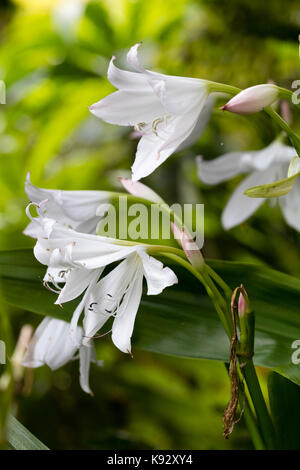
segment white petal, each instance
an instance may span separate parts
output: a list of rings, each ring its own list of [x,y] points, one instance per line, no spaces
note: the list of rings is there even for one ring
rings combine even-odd
[[[156,193],[154,191],[144,184],[139,182],[134,182],[130,179],[126,178],[119,178],[120,181],[123,186],[128,192],[134,196],[142,198],[152,202],[160,203],[164,202],[162,198]]]
[[[215,101],[214,96],[209,96],[206,101],[204,107],[199,115],[194,128],[191,133],[180,145],[176,150],[176,153],[184,149],[191,147],[201,136],[205,130],[208,123],[210,119]]]
[[[70,324],[61,320],[56,319],[49,317],[45,317],[35,332],[33,337],[28,347],[23,363],[27,367],[38,367],[46,364],[53,370],[60,367],[72,359],[77,349],[70,337]],[[77,328],[76,333],[77,341],[80,342],[82,334],[82,328]]]
[[[99,278],[104,268],[101,268],[96,271],[92,270],[88,270],[83,268],[72,269],[68,276],[65,284],[55,303],[60,304],[67,302],[74,299],[80,295],[88,286],[92,282],[96,279]]]
[[[93,358],[94,352],[93,344],[92,343],[87,346],[82,346],[79,348],[80,370],[80,385],[84,392],[89,393],[87,394],[93,395],[92,391],[91,391],[89,383],[89,378],[90,364]]]
[[[295,184],[291,191],[286,195],[279,198],[279,203],[283,212],[284,217],[287,223],[296,230],[300,232],[300,203],[299,205],[300,197],[300,180],[298,179]]]
[[[157,128],[157,135],[151,133],[142,137],[138,145],[135,162],[132,167],[132,180],[136,181],[150,174],[167,159],[170,155],[174,153],[179,146],[192,132],[197,121],[198,113],[202,110],[197,107],[192,111],[186,115],[176,117],[172,117],[162,123],[159,124]]]
[[[207,97],[208,93],[207,82],[203,80],[185,77],[165,75],[147,70],[140,64],[138,57],[138,49],[142,43],[138,43],[131,48],[127,55],[127,60],[130,65],[142,75],[147,78],[148,82],[164,107],[167,113],[180,115],[186,113],[195,106],[195,101],[201,102],[203,93]]]
[[[34,249],[35,257],[43,264],[54,267],[61,267],[62,270],[64,266],[80,267],[79,266],[89,269],[101,268],[113,262],[123,259],[131,253],[136,252],[137,246],[125,246],[117,244],[118,240],[108,238],[90,234],[79,233],[59,224],[55,224],[48,240],[39,239]]]
[[[149,90],[117,91],[111,94],[89,107],[91,113],[109,123],[125,126],[134,126],[139,123],[144,123],[151,122],[155,119],[166,114],[160,102],[150,87]]]
[[[113,57],[110,62],[108,69],[108,79],[112,85],[121,90],[137,90],[137,89],[146,91],[150,91],[151,87],[148,82],[146,77],[142,73],[138,73],[122,70],[115,66],[114,62],[116,57]]]
[[[199,156],[197,157],[198,175],[199,179],[204,183],[210,185],[217,184],[232,178],[240,174],[249,172],[249,167],[245,165],[243,167],[241,164],[241,157],[246,153],[242,152],[231,152],[223,155],[219,157],[209,161],[205,161]],[[249,152],[248,155],[252,157],[252,152]]]
[[[244,195],[245,190],[252,186],[271,182],[274,180],[276,172],[276,167],[274,168],[265,170],[260,172],[258,171],[254,172],[244,179],[242,183],[237,187],[231,196],[222,214],[222,221],[223,227],[227,230],[243,222],[249,218],[260,206],[264,202],[264,198],[251,198]]]
[[[169,267],[164,267],[162,262],[150,256],[144,251],[140,249],[139,254],[141,258],[143,266],[144,275],[146,279],[148,288],[147,295],[155,295],[159,294],[167,287],[178,283],[177,277],[173,271]]]
[[[96,271],[93,278],[87,288],[80,302],[73,313],[73,314],[70,325],[70,332],[71,338],[75,345],[80,346],[80,341],[79,343],[77,333],[78,326],[78,322],[81,314],[85,308],[86,304],[89,303],[90,294],[94,288],[95,285],[97,281],[99,273]]]
[[[136,70],[139,72],[143,73],[146,71],[145,70],[141,65],[138,59],[138,48],[142,45],[141,41],[130,48],[129,52],[127,54],[127,61],[129,64],[131,66]]]
[[[264,149],[256,151],[232,152],[227,153],[215,159],[209,161],[205,161],[200,157],[197,158],[198,170],[198,176],[201,181],[207,184],[217,184],[232,178],[240,174],[247,173],[254,170],[262,171],[268,168],[273,164],[288,162],[296,152],[293,148],[282,144],[278,139]]]
[[[25,189],[28,197],[31,201],[39,204],[39,203],[47,198],[47,202],[43,208],[44,215],[57,221],[76,228],[80,225],[81,232],[84,228],[87,230],[94,230],[96,223],[100,219],[95,217],[97,207],[102,203],[108,202],[112,193],[105,191],[72,191],[54,190],[39,188],[33,185],[30,180],[30,174],[28,173],[26,178]],[[33,222],[25,229],[24,233],[35,238],[42,236],[37,222]],[[86,228],[83,222],[87,223]]]
[[[118,311],[118,313],[113,323],[112,332],[112,341],[114,342],[115,346],[125,353],[131,353],[131,338],[133,331],[136,314],[139,306],[142,294],[143,275],[142,266],[139,266],[136,272],[135,281],[131,285],[129,290],[125,295],[122,303]]]
[[[83,344],[87,344],[89,341],[102,327],[118,307],[121,302],[127,287],[131,282],[136,272],[136,261],[137,257],[134,253],[124,260],[108,274],[99,281],[91,292],[89,299],[89,305],[86,305],[85,311],[85,315],[83,323],[84,331],[84,337]]]

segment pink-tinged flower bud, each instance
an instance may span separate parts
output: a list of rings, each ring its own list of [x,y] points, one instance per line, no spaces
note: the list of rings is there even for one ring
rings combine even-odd
[[[240,318],[245,316],[248,313],[249,309],[249,301],[247,293],[244,287],[241,285],[240,289],[240,293],[238,303],[238,314]]]
[[[171,227],[174,234],[175,239],[179,240],[186,255],[191,264],[197,269],[201,269],[204,265],[204,261],[203,256],[199,248],[195,242],[191,237],[185,230],[183,226],[181,230],[171,221]]]
[[[279,90],[277,86],[272,84],[261,84],[245,89],[232,98],[232,99],[220,109],[239,114],[250,114],[258,112],[262,110],[266,107],[271,105],[275,100],[279,98]]]
[[[148,201],[160,204],[160,203],[164,203],[163,199],[160,196],[147,186],[142,183],[138,182],[134,182],[130,179],[121,177],[119,179],[120,182],[126,190],[128,192],[133,195],[133,196],[142,198],[148,200]]]

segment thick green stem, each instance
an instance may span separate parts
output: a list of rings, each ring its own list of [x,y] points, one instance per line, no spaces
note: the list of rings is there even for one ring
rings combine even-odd
[[[208,294],[212,301],[221,321],[226,332],[230,340],[232,336],[232,324],[230,320],[230,315],[226,303],[224,299],[219,292],[215,285],[209,277],[205,269],[207,265],[204,265],[202,270],[198,271],[187,261],[182,258],[177,256],[176,254],[164,252],[162,250],[161,254],[175,261],[186,269],[194,275],[204,286]]]
[[[276,447],[276,437],[274,427],[265,402],[260,386],[252,359],[242,358],[241,365],[245,379],[252,401],[253,405],[255,409],[258,421],[259,426],[265,443],[266,448],[269,450],[274,450]]]

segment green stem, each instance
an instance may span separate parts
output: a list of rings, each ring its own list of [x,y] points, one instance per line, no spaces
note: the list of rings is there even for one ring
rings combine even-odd
[[[241,361],[243,362],[242,367],[245,379],[252,401],[253,405],[255,409],[260,429],[267,449],[269,450],[273,450],[276,448],[275,437],[275,430],[264,399],[257,376],[255,368],[252,359],[246,359],[242,358]]]
[[[214,280],[223,290],[226,296],[226,297],[231,298],[232,292],[232,290],[224,280],[207,264],[206,263],[206,268],[210,275]]]
[[[162,250],[161,254],[175,261],[193,274],[204,286],[208,294],[212,301],[227,334],[230,340],[232,336],[232,325],[228,315],[228,309],[225,301],[214,284],[209,277],[205,269],[207,265],[204,265],[202,270],[198,271],[187,261],[173,253],[164,253]]]
[[[265,107],[264,111],[282,130],[286,132],[292,144],[295,148],[300,157],[300,140],[298,136],[293,131],[290,127],[279,115],[279,114],[270,107]],[[210,92],[221,92],[226,93],[231,95],[235,95],[243,90],[236,87],[230,85],[214,82],[210,82]],[[284,88],[279,88],[279,92],[283,98],[289,98],[292,96],[292,92]]]

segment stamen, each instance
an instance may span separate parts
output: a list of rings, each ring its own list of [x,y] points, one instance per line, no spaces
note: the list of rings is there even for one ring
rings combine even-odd
[[[26,214],[31,221],[37,221],[38,218],[43,216],[45,212],[42,212],[41,210],[41,206],[47,202],[48,202],[48,199],[42,200],[39,204],[34,202],[30,202],[27,206],[25,210]],[[32,207],[33,205],[36,209],[38,216],[39,217],[33,217],[30,212],[31,205]]]
[[[141,123],[137,123],[134,127],[134,130],[140,132],[141,132],[146,125],[146,123],[144,122],[139,122]]]
[[[157,129],[158,125],[164,121],[164,118],[156,118],[158,119],[153,120],[152,125],[152,131],[157,137],[158,135]]]

